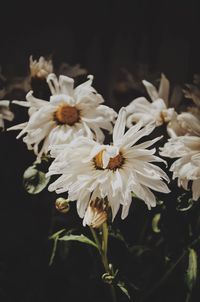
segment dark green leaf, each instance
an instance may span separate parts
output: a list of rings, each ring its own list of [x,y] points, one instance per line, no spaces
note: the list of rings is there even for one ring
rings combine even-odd
[[[191,291],[194,286],[196,282],[197,276],[197,255],[196,251],[192,248],[190,248],[188,252],[188,267],[186,273],[186,283],[187,285],[189,290]]]
[[[55,233],[48,238],[51,239],[55,239],[59,237],[59,235],[65,231],[67,230],[65,229],[61,229],[61,230]]]
[[[158,227],[161,218],[161,214],[159,213],[158,213],[153,217],[152,224],[152,228],[155,233],[159,233],[160,231],[159,225]]]
[[[59,239],[59,240],[64,241],[77,241],[83,243],[88,244],[98,249],[98,246],[95,244],[97,243],[95,243],[87,237],[82,234],[80,235],[66,235],[60,238]]]
[[[121,290],[127,297],[129,300],[131,299],[130,295],[124,284],[124,283],[119,281],[117,285]]]

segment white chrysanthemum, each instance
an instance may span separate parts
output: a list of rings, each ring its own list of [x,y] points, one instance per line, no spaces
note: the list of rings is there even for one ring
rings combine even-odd
[[[33,60],[33,58],[34,57],[30,56],[30,62],[29,67],[30,65],[30,71],[31,77],[44,78],[44,79],[48,77],[47,76],[53,72],[53,65],[52,60],[47,60],[43,57],[42,56],[38,59],[40,60]]]
[[[136,122],[142,121],[144,125],[151,123],[155,123],[157,127],[167,122],[167,132],[170,137],[174,137],[184,135],[200,135],[200,124],[198,118],[193,115],[192,113],[186,112],[179,114],[176,112],[174,108],[169,108],[169,81],[162,73],[159,91],[150,83],[144,80],[143,82],[150,97],[153,102],[149,102],[146,98],[142,97],[138,98],[134,100],[126,107],[127,111],[127,127],[131,127],[133,123],[138,123]],[[179,98],[180,97],[174,89],[174,95],[171,99],[175,97]]]
[[[50,102],[35,98],[31,90],[26,96],[27,102],[17,101],[13,101],[16,103],[23,106],[29,107],[29,113],[30,117],[28,122],[10,128],[10,130],[22,129],[17,138],[18,138],[25,134],[24,141],[27,145],[29,149],[34,149],[35,154],[40,157],[43,154],[47,154],[50,145],[54,145],[68,143],[78,136],[86,136],[101,142],[104,140],[104,135],[101,128],[112,132],[112,121],[114,121],[116,114],[114,110],[104,105],[101,105],[104,101],[101,95],[96,93],[96,92],[92,85],[93,76],[88,76],[88,81],[74,88],[74,79],[64,76],[60,76],[58,80],[55,74],[50,74],[47,79],[48,84],[52,94],[50,98]]]
[[[142,121],[144,125],[151,123],[155,123],[157,127],[166,122],[170,121],[174,114],[174,108],[168,108],[169,88],[169,82],[167,78],[162,73],[161,80],[160,84],[159,91],[150,83],[145,80],[142,81],[152,101],[153,102],[149,102],[145,97],[140,97],[134,100],[126,107],[127,113],[127,127],[131,127],[133,123],[138,123],[136,122]]]
[[[113,132],[113,145],[103,145],[86,138],[80,138],[67,145],[52,147],[51,155],[56,158],[49,169],[48,175],[58,174],[62,174],[54,183],[49,186],[49,190],[59,193],[68,191],[70,200],[77,200],[77,209],[80,217],[84,217],[87,208],[90,202],[96,200],[97,198],[102,199],[106,198],[112,210],[113,220],[121,205],[123,206],[122,215],[123,220],[127,216],[132,199],[132,192],[144,201],[149,208],[156,206],[156,198],[150,189],[168,194],[169,190],[163,179],[168,180],[168,178],[161,168],[152,163],[164,161],[155,155],[155,149],[150,150],[146,149],[160,139],[160,137],[153,140],[144,142],[139,144],[135,144],[142,138],[150,134],[156,126],[149,125],[143,129],[141,122],[131,128],[125,133],[126,111],[123,107],[119,113]],[[84,219],[84,224],[88,223]]]
[[[200,120],[190,112],[183,112],[179,114],[176,114],[175,112],[174,116],[168,124],[167,129],[169,136],[173,138],[178,136],[182,136],[186,135],[195,136],[195,135],[200,136]]]
[[[192,136],[179,136],[181,137],[172,138],[167,142],[161,150],[160,155],[171,158],[179,158],[172,165],[170,169],[173,173],[173,179],[178,178],[178,185],[183,187],[186,191],[188,189],[188,185],[189,181],[192,181],[192,185],[193,199],[198,200],[200,196],[200,137]]]
[[[0,100],[0,129],[4,129],[4,120],[12,121],[14,117],[14,115],[9,109],[9,104],[10,102],[6,100],[2,100],[1,102]]]

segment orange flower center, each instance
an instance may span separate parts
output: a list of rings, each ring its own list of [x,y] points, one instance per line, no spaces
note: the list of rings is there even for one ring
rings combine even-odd
[[[62,125],[66,124],[70,126],[74,125],[75,123],[79,121],[80,116],[80,112],[79,111],[76,107],[62,104],[62,105],[58,107],[58,108],[54,114],[54,119],[57,123],[58,124]]]
[[[109,162],[106,168],[106,169],[115,170],[119,168],[123,165],[124,161],[124,159],[121,153],[118,154],[118,155],[112,158],[110,158]],[[103,154],[104,150],[101,151],[96,155],[94,159],[95,167],[98,169],[103,169]]]

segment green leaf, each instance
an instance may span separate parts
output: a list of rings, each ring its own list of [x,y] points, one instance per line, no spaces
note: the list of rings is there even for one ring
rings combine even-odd
[[[49,183],[50,177],[47,178],[44,172],[41,171],[37,169],[35,165],[32,165],[34,166],[30,166],[24,173],[23,178],[23,184],[26,191],[30,194],[37,194],[41,192],[47,185]]]
[[[49,265],[50,267],[53,263],[55,256],[57,248],[58,241],[60,234],[64,232],[66,230],[64,229],[61,230],[55,233],[51,236],[48,238],[51,239],[55,242],[53,242],[53,246],[51,256],[49,261]]]
[[[188,267],[186,272],[186,276],[185,280],[189,290],[191,291],[196,282],[197,276],[197,255],[196,251],[192,248],[189,248],[188,253]]]
[[[55,239],[59,237],[59,235],[65,231],[67,230],[65,229],[61,229],[61,230],[55,233],[48,238],[51,239]]]
[[[153,217],[152,224],[152,228],[155,233],[160,233],[160,228],[158,226],[159,223],[161,218],[161,214],[159,213],[158,213]]]
[[[55,256],[57,248],[58,240],[58,238],[54,239],[52,251],[51,256],[49,261],[49,265],[50,267],[53,263]]]
[[[96,243],[95,243],[87,237],[82,234],[80,235],[66,235],[60,238],[59,239],[59,240],[64,241],[77,241],[83,243],[88,244],[98,249],[98,247]]]
[[[117,284],[117,285],[121,290],[127,297],[130,301],[131,298],[130,295],[123,282],[119,281]]]

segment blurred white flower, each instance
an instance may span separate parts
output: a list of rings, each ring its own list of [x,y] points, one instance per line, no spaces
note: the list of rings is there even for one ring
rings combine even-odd
[[[198,200],[200,196],[200,141],[200,137],[194,136],[179,136],[181,137],[171,138],[161,149],[160,155],[171,158],[179,158],[172,165],[170,169],[173,173],[173,179],[178,178],[178,186],[182,186],[186,190],[188,189],[188,185],[189,181],[192,181],[192,191],[194,200]]]
[[[30,64],[29,62],[30,70],[30,74],[32,78],[36,77],[39,78],[43,78],[43,79],[47,78],[47,76],[53,72],[53,65],[52,60],[47,60],[42,56],[38,59],[40,60],[33,60],[33,58],[34,57],[30,56]]]
[[[100,104],[104,102],[104,101],[101,95],[96,93],[96,92],[92,85],[93,76],[88,76],[88,81],[74,88],[74,79],[64,76],[60,76],[58,80],[55,74],[51,74],[47,77],[47,81],[52,94],[50,98],[50,102],[33,97],[33,91],[31,91],[26,95],[27,102],[19,101],[12,101],[15,103],[29,108],[29,113],[30,117],[28,122],[11,127],[9,130],[22,130],[17,137],[18,138],[25,134],[26,134],[23,140],[27,145],[29,149],[33,149],[35,153],[39,157],[43,154],[48,154],[49,146],[59,144],[68,143],[78,136],[86,136],[101,142],[104,140],[104,135],[101,128],[112,132],[112,123],[116,116],[114,110],[106,106]]]
[[[9,104],[10,102],[6,100],[1,100],[0,103],[0,129],[4,129],[4,120],[12,121],[14,117],[14,115],[9,109]]]
[[[159,91],[150,83],[144,80],[143,82],[150,97],[152,101],[151,104],[145,97],[141,97],[134,100],[126,107],[127,111],[127,127],[131,127],[132,124],[137,122],[142,121],[144,125],[151,123],[155,123],[156,126],[160,126],[165,123],[167,123],[167,132],[170,137],[174,137],[182,135],[200,135],[200,124],[199,119],[192,114],[193,113],[185,112],[178,114],[175,110],[175,108],[169,108],[169,83],[168,79],[162,73]],[[170,100],[175,106],[177,102],[178,103],[180,98],[179,91],[175,88],[171,97]]]
[[[87,74],[87,70],[84,68],[82,68],[80,64],[72,65],[71,65],[67,63],[64,62],[60,65],[58,73],[64,75],[75,78],[75,77],[82,76]]]
[[[190,112],[183,112],[179,114],[175,113],[174,116],[168,124],[167,127],[167,131],[170,137],[184,136],[185,135],[196,136],[194,135],[200,136],[200,120]]]
[[[87,138],[79,138],[67,145],[52,146],[51,154],[55,159],[49,169],[48,175],[62,174],[57,180],[49,186],[49,190],[59,193],[68,191],[68,198],[73,201],[77,200],[77,208],[79,216],[83,218],[90,202],[99,199],[107,199],[112,211],[113,220],[122,204],[122,220],[128,215],[129,209],[132,199],[132,192],[146,203],[149,209],[156,206],[156,198],[150,189],[168,194],[169,190],[163,179],[168,180],[168,178],[161,168],[153,164],[153,162],[160,162],[164,160],[154,155],[155,149],[148,150],[148,148],[161,138],[160,137],[135,145],[139,140],[145,136],[149,135],[154,129],[155,125],[149,125],[143,128],[141,122],[132,127],[125,133],[126,113],[125,108],[121,108],[113,132],[113,144],[109,145],[103,145]]]

